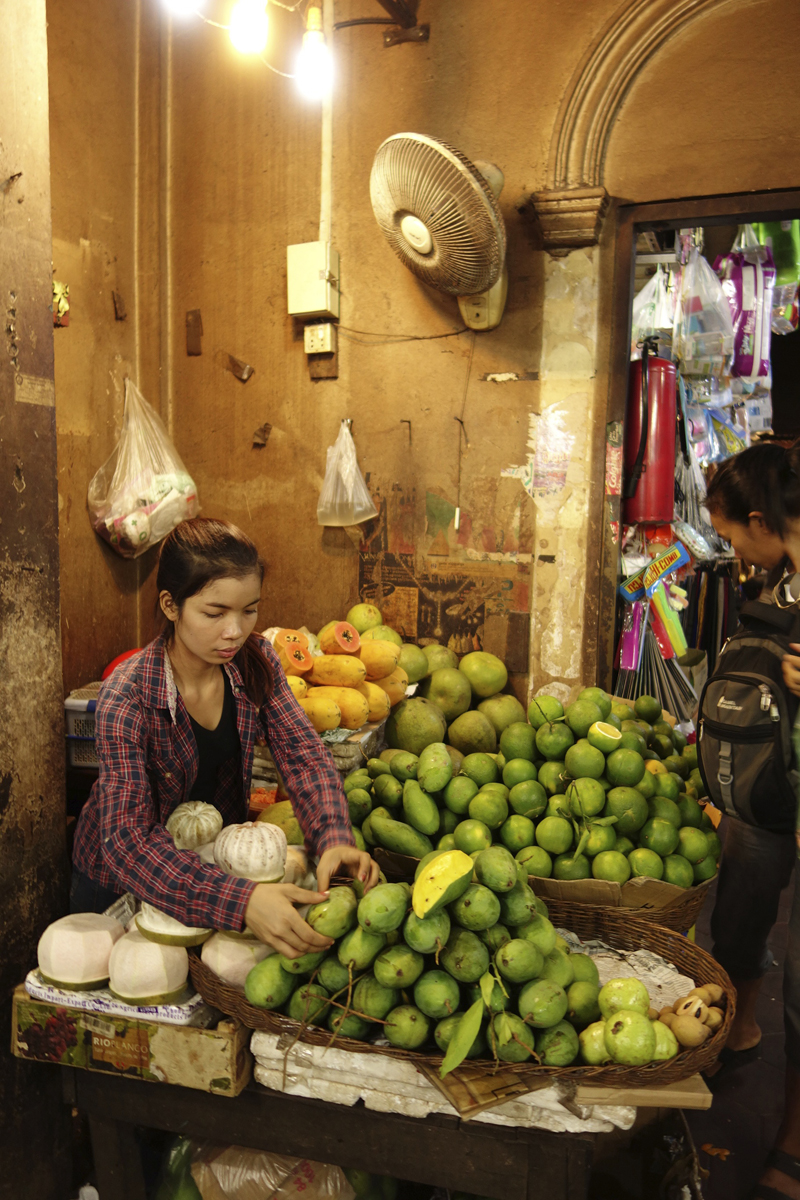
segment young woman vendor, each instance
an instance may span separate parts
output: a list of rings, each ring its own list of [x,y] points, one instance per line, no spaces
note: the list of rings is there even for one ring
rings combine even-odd
[[[730,975],[737,991],[737,1007],[724,1052],[727,1066],[741,1065],[758,1052],[762,1034],[756,1020],[756,1005],[763,976],[773,961],[767,939],[777,918],[781,891],[795,878],[795,886],[783,980],[786,1069],[784,1118],[761,1178],[751,1194],[752,1200],[800,1200],[800,883],[796,872],[800,840],[792,831],[774,832],[728,817],[714,910],[711,919],[714,955]],[[710,483],[706,502],[714,527],[745,562],[762,566],[778,577],[773,593],[765,597],[781,607],[800,607],[800,450],[762,442],[723,462]],[[784,682],[793,693],[800,695],[800,658],[795,654],[783,658]]]
[[[95,716],[99,775],[78,822],[74,844],[71,911],[103,911],[116,896],[127,890],[187,925],[239,931],[246,925],[263,941],[291,958],[332,944],[301,919],[294,905],[323,900],[333,873],[347,873],[371,887],[378,881],[378,866],[354,845],[345,796],[335,766],[294,698],[271,645],[254,632],[265,569],[256,547],[242,531],[225,521],[196,517],[177,526],[162,543],[156,579],[163,631],[143,651],[118,666],[101,689]],[[202,800],[217,807],[226,824],[246,821],[255,740],[264,737],[288,790],[309,851],[318,857],[318,895],[287,884],[260,884],[228,875],[215,865],[205,865],[194,852],[176,849],[164,823],[183,801]]]

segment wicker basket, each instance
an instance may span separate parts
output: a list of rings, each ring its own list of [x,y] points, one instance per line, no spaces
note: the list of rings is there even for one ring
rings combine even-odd
[[[568,1081],[618,1087],[658,1086],[680,1081],[706,1069],[715,1061],[724,1046],[735,1011],[735,992],[727,975],[710,955],[679,934],[632,915],[631,910],[554,903],[550,912],[555,924],[576,933],[582,940],[599,939],[619,950],[646,949],[660,955],[697,984],[716,983],[723,987],[727,1000],[724,1023],[701,1047],[683,1051],[673,1059],[636,1068],[616,1065],[555,1067],[537,1066],[530,1063],[501,1063],[503,1071],[524,1075],[553,1076]],[[248,1002],[243,991],[225,983],[201,961],[198,951],[189,955],[192,981],[206,1002],[226,1014],[239,1018],[247,1027],[287,1035],[291,1039],[322,1046],[330,1045],[334,1039],[329,1030],[305,1026],[283,1014],[256,1007]],[[360,1053],[376,1053],[436,1067],[441,1061],[441,1056],[381,1046],[336,1035],[336,1047]],[[494,1061],[486,1060],[485,1071],[490,1074],[497,1069]],[[473,1071],[481,1062],[473,1058],[468,1064]]]

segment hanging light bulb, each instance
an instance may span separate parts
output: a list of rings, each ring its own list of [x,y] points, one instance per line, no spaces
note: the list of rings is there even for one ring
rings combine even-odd
[[[229,25],[229,36],[235,48],[244,54],[261,54],[266,47],[268,31],[268,17],[266,0],[237,0],[231,11]]]
[[[180,18],[184,18],[197,13],[203,8],[203,0],[165,0],[165,5],[168,11],[173,15]]]
[[[295,76],[299,90],[309,100],[321,100],[328,95],[332,87],[333,64],[330,52],[326,45],[322,28],[322,11],[317,5],[311,5],[307,11],[306,26],[302,47],[297,60]]]

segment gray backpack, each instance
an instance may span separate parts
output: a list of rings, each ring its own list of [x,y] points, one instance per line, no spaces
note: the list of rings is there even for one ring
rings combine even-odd
[[[784,609],[757,600],[744,605],[740,614],[740,626],[722,650],[713,673],[705,685],[700,700],[697,744],[699,768],[710,800],[722,811],[747,823],[778,833],[794,833],[797,823],[797,783],[792,733],[799,702],[785,686],[780,663],[791,642],[800,642],[800,616],[794,608]]]

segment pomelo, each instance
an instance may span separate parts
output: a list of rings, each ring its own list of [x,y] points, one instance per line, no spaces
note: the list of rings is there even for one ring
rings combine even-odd
[[[549,795],[565,793],[567,785],[566,770],[564,761],[546,761],[538,770],[538,782]]]
[[[476,710],[470,710],[462,714],[454,720],[447,731],[449,742],[464,755],[478,752],[489,753],[495,752],[497,747],[497,736],[493,725],[484,715]]]
[[[713,855],[709,855],[708,857],[693,866],[693,879],[695,883],[700,883],[713,878],[717,872],[717,864]]]
[[[697,759],[697,744],[688,745],[687,743],[684,747],[681,753],[688,763],[691,771],[697,768],[698,764]]]
[[[701,830],[688,826],[678,829],[678,844],[674,851],[685,858],[694,866],[701,863],[709,857],[709,848],[706,836]]]
[[[669,774],[656,773],[654,776],[655,790],[655,795],[665,797],[677,803],[678,797],[681,793],[681,784]]]
[[[646,762],[646,772],[653,775],[666,775],[668,770],[661,760],[656,758]]]
[[[603,712],[597,704],[587,699],[581,699],[568,706],[565,712],[566,723],[577,738],[585,738],[589,729],[594,723],[603,719]]]
[[[459,823],[452,835],[457,849],[467,854],[487,849],[492,843],[492,834],[488,826],[476,819],[469,818]]]
[[[583,853],[579,854],[569,852],[557,856],[553,863],[553,878],[566,881],[588,879],[592,873],[592,866],[589,860]]]
[[[688,762],[682,756],[673,753],[664,759],[664,764],[667,768],[669,772],[674,773],[680,776],[682,780],[688,781],[690,770]]]
[[[552,874],[552,859],[549,853],[539,846],[534,845],[526,847],[517,853],[516,860],[525,867],[528,875],[543,878],[549,878]]]
[[[617,836],[616,843],[613,848],[626,856],[635,848],[632,840],[628,837],[623,835],[624,836]]]
[[[721,840],[713,827],[710,829],[703,829],[706,837],[709,849],[709,854],[717,861],[719,861],[722,848]]]
[[[620,740],[617,748],[633,750],[642,755],[647,749],[647,745],[645,740],[641,733],[637,730],[629,730],[621,733]]]
[[[458,816],[466,813],[470,802],[479,790],[478,784],[466,775],[461,774],[452,778],[445,788],[443,794],[443,800],[447,810]]]
[[[636,790],[640,791],[644,798],[648,800],[655,796],[656,792],[655,784],[652,773],[646,769],[640,781],[635,786]]]
[[[419,694],[438,706],[444,714],[448,724],[470,708],[472,697],[469,683],[458,669],[450,667],[443,667],[434,670],[419,683]]]
[[[538,774],[534,764],[525,758],[513,759],[505,763],[502,772],[503,783],[510,789],[520,782],[531,780],[537,780]]]
[[[703,811],[697,801],[693,798],[685,794],[679,795],[678,806],[682,825],[692,826],[696,828],[701,828]]]
[[[530,702],[528,708],[528,721],[535,730],[545,723],[551,723],[562,718],[564,714],[563,705],[555,698],[544,694],[533,698]]]
[[[496,793],[485,790],[480,790],[470,803],[468,810],[470,819],[484,823],[490,830],[497,830],[507,820],[509,812],[507,801],[501,796]]]
[[[589,777],[576,778],[568,787],[566,794],[572,815],[578,819],[595,816],[602,812],[606,802],[606,792],[602,785],[597,779]]]
[[[616,849],[617,837],[613,825],[609,826],[590,824],[589,829],[589,838],[584,847],[584,854],[590,859],[601,853]]]
[[[507,682],[508,674],[506,668],[501,659],[487,651],[474,651],[465,655],[461,660],[458,668],[465,675],[469,682],[474,695],[484,698],[493,696],[504,688]]]
[[[390,642],[398,647],[402,647],[403,643],[401,635],[390,627],[382,624],[371,628],[361,633],[362,641],[367,641],[374,640]]]
[[[435,670],[443,667],[458,668],[458,658],[454,651],[437,643],[433,643],[422,647],[423,652],[428,662],[428,675]]]
[[[545,816],[556,816],[561,817],[570,822],[572,821],[572,811],[568,800],[564,794],[555,794],[549,798],[546,811]]]
[[[412,643],[402,643],[398,665],[406,674],[410,683],[418,682],[428,674],[428,661],[421,648]]]
[[[673,754],[674,750],[673,744],[670,738],[655,733],[650,747],[658,754],[662,761]]]
[[[534,822],[525,816],[513,814],[504,821],[499,830],[499,838],[503,845],[514,855],[524,848],[532,846],[534,842]]]
[[[359,634],[363,634],[370,629],[383,624],[383,618],[379,609],[370,603],[358,603],[347,612],[345,620],[356,628]]]
[[[496,694],[480,702],[477,707],[493,724],[499,737],[509,725],[524,722],[526,716],[524,707],[515,696],[508,694]]]
[[[434,742],[443,742],[448,727],[444,715],[439,707],[424,698],[414,696],[399,703],[393,710],[386,724],[386,739],[390,747],[405,750],[418,756],[426,746]]]
[[[682,824],[680,811],[678,806],[674,801],[663,796],[655,795],[648,803],[649,814],[651,818],[660,818],[668,821],[674,825],[677,830]]]
[[[500,751],[507,761],[521,758],[532,762],[537,755],[535,740],[535,730],[523,721],[519,721],[507,726],[500,735],[499,743]]]
[[[629,720],[634,718],[634,712],[632,704],[626,702],[617,698],[612,698],[611,712],[622,721]]]

